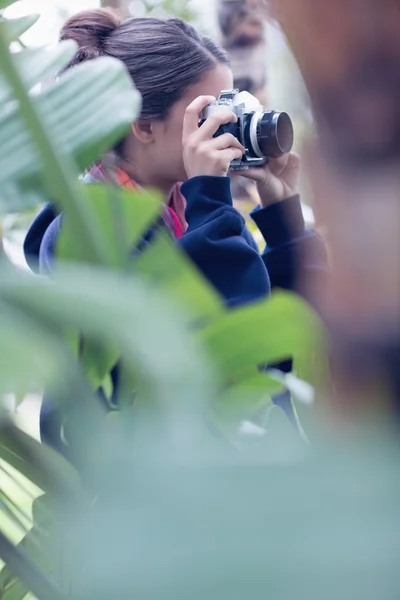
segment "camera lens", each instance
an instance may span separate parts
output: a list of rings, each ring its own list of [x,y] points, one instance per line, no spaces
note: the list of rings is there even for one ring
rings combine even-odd
[[[294,137],[292,121],[287,113],[275,111],[266,111],[268,112],[254,113],[249,124],[249,135],[252,148],[254,155],[258,157],[270,157],[272,158],[279,157],[291,151]]]

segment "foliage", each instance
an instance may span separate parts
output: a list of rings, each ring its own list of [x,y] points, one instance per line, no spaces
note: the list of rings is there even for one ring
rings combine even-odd
[[[0,556],[8,562],[1,575],[2,598],[21,600],[30,590],[37,598],[182,597],[227,597],[260,596],[269,587],[275,598],[328,596],[333,587],[331,565],[340,570],[353,551],[368,570],[362,596],[366,599],[374,584],[376,554],[363,552],[364,537],[358,529],[342,558],[336,550],[319,554],[326,540],[336,532],[334,518],[322,523],[319,511],[318,529],[307,529],[318,500],[329,514],[340,490],[343,506],[350,501],[350,510],[343,511],[340,547],[348,524],[372,522],[371,511],[380,511],[385,499],[379,492],[392,474],[392,462],[382,474],[378,457],[371,471],[382,478],[382,485],[372,489],[369,470],[357,490],[347,485],[352,466],[342,475],[334,462],[328,477],[319,461],[296,469],[292,464],[308,454],[308,448],[278,407],[272,405],[271,396],[284,388],[276,373],[259,372],[258,365],[293,356],[295,366],[303,371],[322,334],[317,319],[302,301],[284,292],[254,306],[227,311],[218,295],[168,239],[162,237],[132,265],[128,257],[132,246],[161,208],[156,196],[133,195],[109,186],[84,187],[78,183],[78,173],[111,147],[139,113],[140,99],[119,62],[102,58],[77,68],[30,96],[28,90],[67,63],[74,49],[69,43],[53,51],[25,49],[17,55],[10,55],[7,44],[31,22],[0,23],[0,98],[0,207],[3,213],[33,207],[50,197],[64,213],[65,225],[59,248],[59,265],[51,280],[35,277],[2,260],[0,267],[0,394],[48,390],[61,412],[68,446],[65,458],[20,431],[4,408],[0,416],[0,469],[35,497],[31,517],[6,490],[0,493]],[[116,359],[121,363],[120,411],[106,414],[94,390],[105,382]],[[386,504],[387,522],[382,543],[391,549],[395,506]],[[349,589],[341,589],[341,598],[360,597],[357,579],[351,576]],[[311,553],[319,558],[319,578],[310,577],[310,566],[304,558]],[[4,521],[27,533],[17,546]],[[358,515],[360,492],[372,499]],[[299,394],[303,394],[294,375],[288,384]],[[394,575],[390,562],[385,568],[386,582]],[[81,340],[81,361],[76,360],[78,333]],[[276,469],[278,463],[291,464],[286,470]],[[295,544],[292,535],[295,527],[299,537]]]
[[[160,16],[177,17],[190,22],[195,21],[197,17],[197,13],[191,8],[190,3],[186,0],[164,0],[160,1],[156,0],[142,0],[147,14],[151,16],[155,15]]]
[[[191,6],[191,2],[187,0],[135,0],[131,4],[123,0],[118,1],[112,0],[101,0],[101,7],[117,8],[122,14],[131,13],[135,17],[143,15],[161,17],[177,17],[190,22],[195,21],[198,16],[196,12]]]

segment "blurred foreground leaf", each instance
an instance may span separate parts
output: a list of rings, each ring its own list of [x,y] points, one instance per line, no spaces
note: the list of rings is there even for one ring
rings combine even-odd
[[[0,29],[4,34],[5,38],[10,42],[16,40],[31,27],[36,23],[40,15],[38,14],[31,14],[13,19],[5,19],[0,17]],[[11,4],[11,2],[7,2],[7,4]]]

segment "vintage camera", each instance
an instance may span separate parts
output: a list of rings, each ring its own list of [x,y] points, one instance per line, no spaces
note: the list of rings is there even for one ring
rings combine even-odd
[[[221,126],[213,137],[216,137],[225,133],[230,133],[236,137],[245,148],[245,153],[241,160],[234,160],[231,164],[231,170],[242,170],[252,167],[262,166],[267,163],[269,158],[281,156],[291,151],[293,144],[293,125],[288,113],[275,111],[264,111],[258,100],[247,91],[228,90],[222,92],[217,100],[208,105],[202,112],[200,119],[200,125],[209,117],[219,111],[228,108],[239,118],[235,124],[229,123]]]

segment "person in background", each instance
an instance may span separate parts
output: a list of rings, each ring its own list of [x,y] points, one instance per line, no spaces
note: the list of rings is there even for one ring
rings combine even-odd
[[[230,61],[234,79],[234,87],[240,91],[247,91],[256,97],[263,106],[267,109],[267,48],[265,32],[265,21],[268,15],[264,4],[259,0],[218,0],[218,22],[222,47],[227,51]],[[258,205],[258,196],[256,187],[253,181],[237,176],[232,183],[232,195],[239,210],[247,216],[248,211],[246,207]]]

